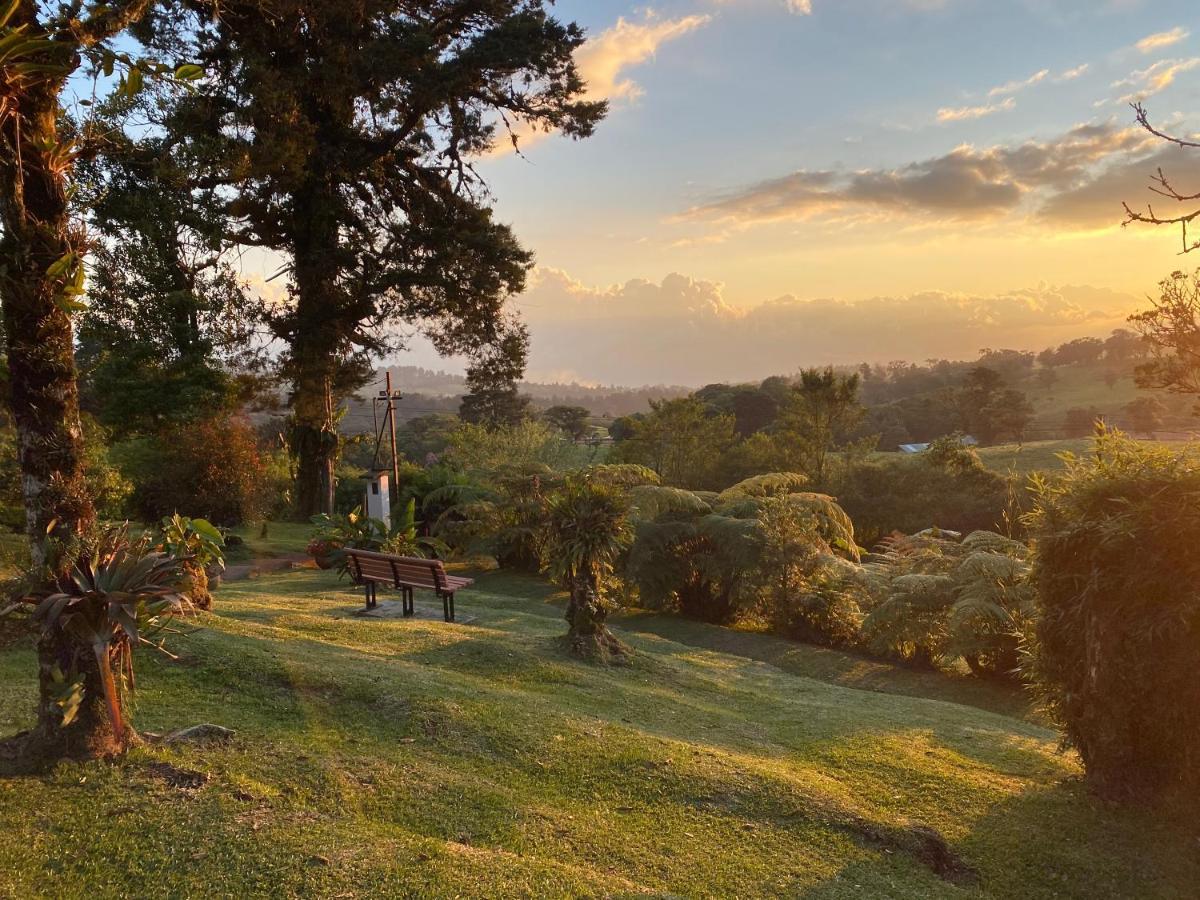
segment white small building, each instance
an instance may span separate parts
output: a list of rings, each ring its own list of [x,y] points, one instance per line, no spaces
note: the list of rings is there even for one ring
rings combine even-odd
[[[364,507],[367,517],[383,521],[390,530],[391,525],[390,520],[390,473],[386,471],[369,472],[366,490],[366,501]]]

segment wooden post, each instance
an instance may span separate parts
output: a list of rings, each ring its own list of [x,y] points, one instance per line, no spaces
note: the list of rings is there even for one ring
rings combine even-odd
[[[399,474],[397,446],[394,399],[390,369],[386,369],[385,374],[385,383],[387,395],[387,413],[390,430],[390,442],[392,458],[392,492],[399,492]]]

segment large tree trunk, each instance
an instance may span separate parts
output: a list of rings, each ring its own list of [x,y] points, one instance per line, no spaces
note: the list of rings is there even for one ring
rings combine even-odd
[[[74,561],[52,551],[88,529],[95,517],[86,486],[71,321],[62,293],[71,272],[51,279],[47,270],[69,253],[81,253],[85,241],[81,230],[72,231],[65,190],[65,176],[57,134],[58,84],[51,82],[19,97],[19,105],[0,120],[0,215],[4,232],[0,244],[0,302],[3,310],[10,388],[8,400],[16,428],[29,545],[35,566],[67,567]],[[123,749],[104,710],[101,671],[91,650],[60,631],[50,631],[38,644],[40,695],[37,726],[23,741],[9,746],[0,756],[12,756],[17,745],[23,757],[53,758],[65,754],[84,756],[106,755]],[[63,728],[54,676],[74,661],[87,682],[88,699],[73,725]]]
[[[293,223],[294,244],[293,265],[296,308],[289,341],[291,345],[292,407],[291,448],[296,461],[296,513],[303,519],[322,512],[333,513],[334,473],[339,446],[331,388],[337,373],[342,340],[340,314],[344,300],[338,281],[339,234],[334,210],[336,201],[327,190],[316,188],[297,201],[298,214]]]

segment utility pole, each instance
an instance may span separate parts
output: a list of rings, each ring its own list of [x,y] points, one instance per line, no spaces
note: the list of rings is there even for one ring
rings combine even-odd
[[[393,497],[399,489],[399,473],[397,447],[395,415],[395,396],[393,392],[390,368],[385,371],[385,384],[387,395],[387,414],[390,430],[390,442],[392,458],[392,487]]]

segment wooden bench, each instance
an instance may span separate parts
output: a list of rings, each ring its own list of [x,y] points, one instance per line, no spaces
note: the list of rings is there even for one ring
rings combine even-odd
[[[430,589],[442,600],[445,622],[455,621],[454,597],[457,590],[473,585],[472,579],[447,575],[441,560],[406,557],[370,551],[346,548],[345,552],[348,570],[356,584],[364,587],[367,609],[377,607],[377,588],[381,583],[401,591],[403,615],[407,617],[414,615],[414,588]]]

